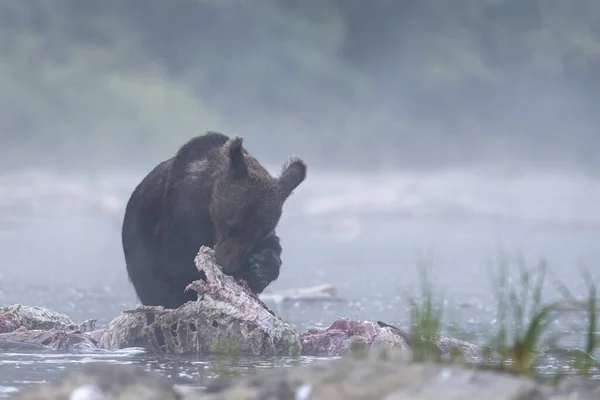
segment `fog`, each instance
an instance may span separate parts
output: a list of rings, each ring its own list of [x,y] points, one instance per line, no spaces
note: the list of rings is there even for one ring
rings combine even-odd
[[[600,7],[594,1],[556,2],[465,1],[451,10],[440,2],[328,1],[201,2],[66,1],[52,5],[11,0],[0,3],[0,158],[0,275],[0,301],[44,304],[83,315],[93,311],[107,318],[137,300],[126,277],[120,239],[120,227],[126,202],[134,187],[158,162],[170,157],[190,137],[208,130],[243,136],[245,146],[276,174],[289,156],[300,156],[308,163],[308,178],[287,202],[277,231],[284,245],[282,274],[269,290],[325,283],[335,283],[343,296],[358,302],[373,297],[386,304],[415,283],[418,254],[434,253],[436,277],[450,293],[463,299],[482,295],[489,302],[486,267],[500,249],[523,252],[532,263],[545,256],[560,277],[581,289],[577,266],[582,264],[599,274],[600,186],[595,149],[599,148],[597,101],[600,54]],[[78,286],[111,293],[115,302],[82,309],[81,293],[69,291]],[[52,288],[47,297],[29,286]],[[387,315],[401,315],[394,305]]]
[[[421,255],[433,254],[437,280],[451,291],[460,295],[488,293],[487,268],[491,262],[497,261],[498,251],[506,251],[514,258],[521,250],[532,265],[541,257],[548,259],[559,277],[577,285],[581,284],[578,267],[583,264],[596,273],[600,250],[595,244],[600,233],[600,214],[595,206],[600,198],[600,183],[582,176],[534,173],[516,177],[462,170],[422,173],[336,174],[315,170],[287,202],[277,231],[282,238],[284,250],[282,276],[268,289],[273,290],[333,282],[347,297],[355,298],[379,292],[392,297],[416,281],[417,261]],[[3,291],[12,292],[14,301],[27,302],[28,298],[14,293],[8,282],[66,288],[70,286],[107,287],[134,302],[135,298],[126,276],[120,239],[120,227],[125,203],[132,189],[142,177],[142,173],[99,174],[93,181],[80,176],[34,171],[5,174],[1,187],[11,194],[5,198],[1,237]]]

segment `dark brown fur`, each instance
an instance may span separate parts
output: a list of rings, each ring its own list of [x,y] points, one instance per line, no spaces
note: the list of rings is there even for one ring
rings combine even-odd
[[[201,278],[193,263],[194,258],[201,245],[214,247],[217,260],[226,273],[244,279],[255,293],[259,293],[279,275],[281,248],[275,229],[281,216],[284,202],[306,176],[306,166],[301,159],[292,159],[286,164],[280,177],[272,177],[260,163],[243,149],[241,137],[230,138],[217,132],[210,132],[192,139],[181,147],[175,156],[157,165],[136,188],[128,202],[123,223],[122,238],[128,275],[143,305],[158,305],[175,308],[196,297],[192,292],[184,293],[184,288],[191,282]]]

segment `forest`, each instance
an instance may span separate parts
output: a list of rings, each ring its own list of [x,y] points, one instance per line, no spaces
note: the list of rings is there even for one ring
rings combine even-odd
[[[249,151],[279,164],[289,155],[301,155],[311,164],[335,168],[393,167],[422,168],[495,161],[537,166],[577,164],[594,171],[599,165],[595,149],[600,148],[600,1],[594,0],[106,0],[2,0],[0,4],[0,157],[3,167],[35,164],[66,168],[146,165],[171,154],[184,140],[209,129],[244,136]]]

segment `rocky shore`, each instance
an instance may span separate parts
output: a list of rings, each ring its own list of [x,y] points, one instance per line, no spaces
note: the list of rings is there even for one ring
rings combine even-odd
[[[17,400],[89,400],[116,399],[163,400],[173,399],[190,400],[235,400],[250,399],[283,400],[454,400],[470,399],[501,400],[594,400],[600,399],[600,384],[578,378],[567,379],[557,386],[540,383],[530,379],[492,371],[475,369],[464,366],[427,363],[411,363],[405,360],[402,351],[397,357],[392,351],[385,360],[371,354],[361,359],[347,356],[337,360],[319,361],[307,366],[284,368],[260,372],[247,377],[218,380],[203,390],[184,387],[174,387],[164,378],[136,366],[92,364],[79,372],[67,373],[62,379],[18,393],[11,398]]]

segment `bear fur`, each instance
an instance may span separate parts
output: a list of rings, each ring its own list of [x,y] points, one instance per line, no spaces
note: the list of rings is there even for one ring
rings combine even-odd
[[[193,138],[183,145],[173,157],[158,164],[134,190],[127,204],[122,227],[122,242],[128,276],[142,304],[176,308],[197,298],[196,292],[183,290],[189,283],[202,278],[194,263],[194,259],[201,245],[213,247],[217,261],[225,273],[245,281],[254,293],[260,293],[279,276],[281,248],[275,229],[281,217],[283,204],[293,191],[306,178],[306,165],[301,159],[293,158],[288,161],[279,177],[272,177],[264,167],[243,148],[241,137],[230,137],[217,132],[208,132]]]

